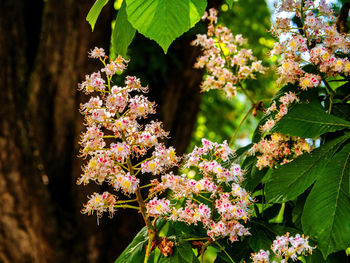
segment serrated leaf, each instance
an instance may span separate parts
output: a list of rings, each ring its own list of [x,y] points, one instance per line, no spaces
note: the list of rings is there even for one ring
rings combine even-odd
[[[135,35],[136,31],[132,26],[128,20],[126,10],[126,4],[124,0],[119,11],[118,12],[115,25],[112,33],[111,40],[111,57],[112,59],[116,57],[118,55],[125,57],[127,53],[127,50]]]
[[[117,259],[116,258],[115,263],[126,263],[143,262],[145,256],[146,248],[148,240],[148,232],[146,227],[143,227],[133,240]]]
[[[86,18],[86,19],[90,24],[93,32],[95,24],[102,9],[108,2],[110,0],[96,0],[96,1],[90,10]]]
[[[350,157],[350,143],[348,143],[337,153],[334,156],[325,170],[320,175],[309,195],[306,201],[302,217],[302,224],[304,232],[310,235],[317,237],[320,250],[325,258],[330,254],[337,251],[343,250],[350,246],[350,200],[349,191]]]
[[[340,146],[343,142],[350,138],[350,134],[348,134],[331,141],[312,151],[310,154],[306,153],[298,157],[293,161],[282,166],[274,171],[266,184],[265,191],[267,202],[276,203],[286,202],[294,199],[305,191],[313,183],[326,167],[327,163],[327,159],[329,159]]]
[[[156,41],[163,49],[166,54],[168,49],[168,48],[173,41],[194,26],[200,19],[203,15],[207,4],[205,0],[142,0],[144,1],[136,0],[126,0],[127,8],[126,8],[129,21],[135,29],[137,29],[140,33],[149,38]]]
[[[294,105],[286,115],[280,120],[276,124],[272,130],[280,133],[292,136],[299,136],[305,138],[314,138],[328,132],[332,132],[336,131],[350,128],[350,122],[335,116],[327,113],[323,110],[313,104],[300,104]]]

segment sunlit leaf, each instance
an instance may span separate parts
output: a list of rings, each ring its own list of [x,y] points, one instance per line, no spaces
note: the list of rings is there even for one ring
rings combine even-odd
[[[207,2],[204,0],[151,0],[126,0],[128,19],[134,28],[136,28],[140,33],[149,38],[156,41],[163,49],[166,54],[168,48],[173,41],[194,26],[200,19],[203,15],[206,7]]]
[[[132,26],[128,20],[127,17],[126,8],[126,4],[124,0],[119,11],[118,12],[115,25],[112,33],[111,40],[111,57],[112,59],[116,57],[117,55],[121,55],[125,57],[127,53],[127,50],[135,35],[136,31]]]
[[[95,24],[102,9],[108,2],[110,0],[96,0],[96,1],[90,10],[86,18],[86,19],[90,24],[93,32]]]

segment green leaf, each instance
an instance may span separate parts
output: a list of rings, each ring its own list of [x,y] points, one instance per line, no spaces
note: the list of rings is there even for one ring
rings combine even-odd
[[[290,111],[279,121],[278,121],[272,131],[292,136],[298,136],[306,138],[314,138],[323,134],[327,132],[332,132],[336,131],[350,128],[350,122],[332,115],[328,114],[323,110],[317,106],[312,103],[308,104],[300,104],[294,105]]]
[[[234,0],[226,0],[226,2],[230,9],[231,8],[232,8]]]
[[[239,164],[241,163],[243,158],[246,156],[249,151],[250,148],[252,148],[253,144],[251,143],[243,147],[236,150],[234,156],[230,158],[229,162],[230,164],[234,162]]]
[[[302,219],[303,230],[308,234],[317,237],[320,250],[325,258],[330,254],[337,251],[345,249],[350,246],[350,200],[349,191],[350,157],[350,143],[348,143],[337,153],[334,156],[325,170],[320,175],[305,203]]]
[[[269,250],[270,247],[272,243],[273,238],[271,234],[271,233],[266,232],[263,228],[258,229],[252,228],[251,227],[250,232],[252,236],[249,239],[249,245],[251,249],[255,252],[257,252],[261,249],[265,250]]]
[[[116,258],[115,263],[126,263],[143,262],[145,256],[147,243],[148,241],[148,232],[146,227],[143,227],[133,240],[117,259]]]
[[[305,259],[306,263],[332,263],[347,262],[347,258],[345,253],[338,253],[329,255],[326,260],[323,258],[322,254],[319,249],[315,249],[312,253],[312,255],[309,255],[305,257]]]
[[[117,57],[118,54],[124,57],[126,56],[127,52],[127,50],[135,35],[136,31],[132,26],[128,20],[127,17],[126,8],[126,4],[124,0],[119,11],[118,12],[115,25],[112,33],[111,40],[111,55],[112,59],[116,57]]]
[[[288,201],[294,199],[305,191],[316,180],[320,173],[322,173],[326,167],[327,163],[327,159],[329,159],[340,146],[343,142],[350,138],[350,134],[348,134],[331,141],[312,151],[310,154],[306,153],[298,157],[293,161],[282,166],[274,171],[266,185],[265,189],[266,199],[268,202],[279,203]]]
[[[163,49],[166,54],[168,48],[173,41],[194,26],[200,19],[203,15],[207,4],[205,0],[142,0],[144,1],[136,0],[126,0],[127,7],[126,8],[128,19],[134,28],[138,30],[140,33],[149,38],[156,41]]]
[[[234,242],[232,245],[231,242],[227,239],[223,239],[215,242],[219,242],[222,248],[224,248],[227,253],[232,257],[233,261],[239,263],[239,262],[243,262],[243,259],[248,260],[250,256],[250,249],[249,242],[248,238],[244,238],[242,241]],[[216,258],[215,263],[232,263],[232,261],[220,247],[215,244],[213,244],[220,252],[218,253]]]
[[[243,181],[242,185],[245,189],[252,192],[261,181],[264,177],[266,173],[268,170],[268,168],[263,168],[265,169],[260,170],[256,167],[257,159],[255,156],[248,156],[244,161],[242,165],[242,167],[246,172],[245,176],[245,180]]]
[[[348,121],[350,121],[350,104],[333,104],[332,110],[332,114],[339,117],[344,118]]]
[[[90,24],[93,32],[95,24],[100,13],[103,7],[107,4],[109,0],[96,0],[96,1],[90,10],[86,18],[86,19]]]

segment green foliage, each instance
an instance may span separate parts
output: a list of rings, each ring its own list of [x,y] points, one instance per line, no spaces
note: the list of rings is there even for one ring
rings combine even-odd
[[[93,32],[95,24],[102,9],[109,1],[110,0],[96,0],[95,4],[93,5],[88,14],[86,18],[86,19],[90,24]]]
[[[347,143],[342,149],[332,157],[326,168],[320,173],[318,178],[306,201],[302,218],[302,225],[306,233],[317,237],[320,250],[322,251],[324,258],[334,252],[345,249],[350,246],[350,205],[349,188],[350,166],[350,143]]]
[[[118,12],[115,24],[113,30],[111,38],[111,58],[115,58],[118,54],[123,56],[124,58],[127,54],[127,50],[135,35],[136,31],[130,23],[127,18],[126,7],[126,3],[124,0],[119,11]]]
[[[145,36],[157,42],[163,49],[166,54],[171,43],[177,38],[194,26],[200,19],[203,15],[207,4],[207,0],[180,0],[176,1],[168,0],[124,0],[122,6],[118,13],[115,26],[113,30],[111,39],[112,47],[112,52],[114,55],[119,54],[125,55],[130,44],[135,34],[136,30]],[[86,19],[90,24],[93,30],[98,17],[103,7],[107,4],[109,0],[97,0],[90,10]]]
[[[266,199],[270,202],[285,202],[294,199],[304,192],[307,188],[311,186],[318,177],[329,165],[333,165],[332,163],[328,164],[329,159],[341,145],[345,141],[350,138],[349,133],[339,138],[335,139],[316,149],[309,154],[305,154],[300,156],[293,161],[280,167],[280,168],[273,171],[272,175],[266,185]]]
[[[255,156],[248,156],[244,161],[242,164],[242,168],[245,169],[246,173],[246,178],[242,185],[245,189],[252,192],[261,181],[268,170],[267,168],[260,170],[258,170],[257,166],[256,168],[257,160]]]
[[[277,123],[273,129],[273,131],[292,136],[299,136],[305,138],[314,138],[328,132],[332,132],[345,129],[350,127],[350,122],[332,115],[328,114],[323,110],[321,108],[310,103],[308,104],[303,103],[301,104],[297,104],[279,121]]]
[[[226,2],[230,9],[231,8],[232,8],[234,0],[226,0]]]
[[[133,26],[135,28],[143,35],[157,42],[163,49],[166,54],[168,48],[173,41],[194,26],[200,19],[204,13],[206,6],[206,0],[180,0],[176,1],[168,0],[126,0],[128,19]]]

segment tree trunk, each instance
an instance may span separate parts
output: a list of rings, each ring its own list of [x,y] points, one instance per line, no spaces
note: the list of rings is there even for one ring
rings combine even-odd
[[[1,66],[0,79],[2,86],[0,90],[1,115],[0,130],[0,146],[2,150],[0,156],[0,236],[0,262],[49,262],[53,255],[56,244],[55,225],[52,214],[47,188],[42,182],[40,176],[40,166],[34,146],[30,138],[26,113],[26,102],[27,92],[26,87],[30,57],[26,53],[30,45],[25,36],[28,32],[26,30],[25,4],[18,1],[1,1],[0,8],[0,62]]]

